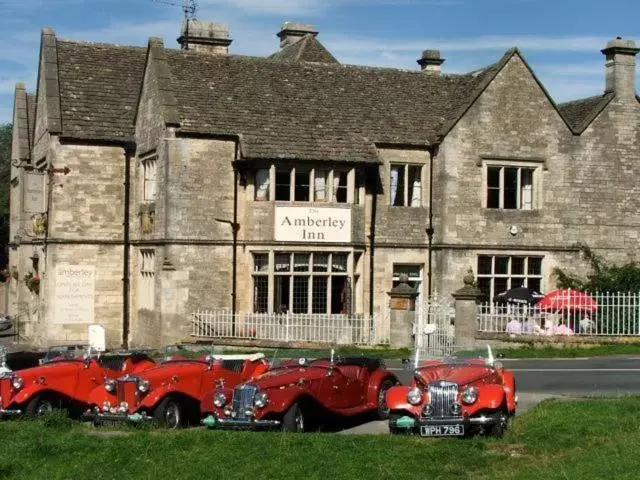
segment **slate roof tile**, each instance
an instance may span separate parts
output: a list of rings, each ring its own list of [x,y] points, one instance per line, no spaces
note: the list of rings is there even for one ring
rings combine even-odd
[[[58,70],[60,86],[60,105],[62,117],[63,136],[84,139],[95,139],[115,141],[132,141],[134,137],[134,117],[142,82],[146,58],[146,48],[66,41],[57,40],[58,58]]]
[[[435,76],[416,71],[334,64],[277,62],[270,59],[240,56],[218,57],[183,51],[166,50],[182,131],[196,133],[241,135],[243,158],[294,158],[376,162],[374,143],[426,145],[435,139],[440,128],[468,102],[470,94],[488,75],[487,71],[466,75]]]
[[[588,126],[615,96],[614,93],[610,92],[603,95],[595,96],[563,103],[557,105],[558,110],[570,126],[576,133],[580,133],[585,130]]]

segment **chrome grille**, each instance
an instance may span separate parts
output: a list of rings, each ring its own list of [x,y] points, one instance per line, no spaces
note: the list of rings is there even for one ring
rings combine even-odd
[[[256,386],[249,384],[241,384],[235,388],[233,398],[232,406],[233,410],[236,414],[236,418],[247,418],[245,410],[253,407],[254,396],[257,390]]]
[[[117,400],[119,404],[125,401],[132,407],[137,404],[137,383],[135,379],[136,378],[122,377],[117,381]]]
[[[443,381],[435,381],[428,384],[429,404],[432,409],[431,417],[452,417],[451,409],[451,405],[457,401],[458,387],[458,383]]]

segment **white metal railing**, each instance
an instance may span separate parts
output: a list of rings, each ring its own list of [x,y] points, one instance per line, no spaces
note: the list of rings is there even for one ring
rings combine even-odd
[[[283,313],[279,314],[245,313],[232,313],[226,310],[199,310],[193,313],[191,336],[203,338],[249,339],[256,340],[294,342],[315,342],[348,345],[372,345],[389,343],[389,328],[385,323],[385,319],[378,316],[331,314],[303,314]]]
[[[486,303],[478,305],[477,326],[479,332],[506,333],[513,335],[529,334],[536,335],[579,335],[640,336],[640,292],[599,292],[589,294],[591,301],[579,298],[568,297],[561,302],[561,308],[551,309],[540,308],[536,305],[527,306],[499,303]]]

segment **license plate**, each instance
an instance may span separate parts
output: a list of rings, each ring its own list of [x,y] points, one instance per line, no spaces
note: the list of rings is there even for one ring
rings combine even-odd
[[[464,425],[460,424],[456,424],[454,425],[426,425],[420,426],[420,432],[421,436],[459,436],[464,435]]]

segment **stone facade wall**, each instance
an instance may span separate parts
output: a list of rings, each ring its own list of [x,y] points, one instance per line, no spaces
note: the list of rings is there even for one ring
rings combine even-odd
[[[377,196],[376,214],[375,218],[376,226],[376,243],[391,244],[397,243],[401,245],[412,244],[425,245],[427,241],[426,230],[428,223],[428,209],[429,193],[428,189],[429,169],[429,153],[424,150],[382,148],[378,150],[382,164],[379,171],[381,191]],[[421,179],[421,207],[399,206],[390,205],[390,164],[406,164],[422,166]]]
[[[59,245],[53,244],[48,246],[46,268],[41,273],[41,288],[40,295],[43,300],[44,315],[45,321],[39,333],[39,344],[84,343],[88,341],[88,323],[57,323],[55,319],[62,320],[61,316],[54,311],[62,303],[56,299],[56,269],[69,265],[95,266],[94,311],[94,323],[102,324],[106,332],[106,343],[109,348],[120,348],[122,344],[122,322],[123,314],[122,301],[122,245]]]
[[[124,150],[120,147],[98,147],[75,145],[59,145],[56,149],[56,168],[69,167],[69,174],[55,173],[52,183],[50,198],[50,213],[48,234],[50,238],[108,241],[123,241],[124,197],[124,179],[125,159]]]
[[[442,281],[442,291],[451,292],[469,265],[476,271],[478,253],[496,252],[508,255],[530,253],[543,254],[543,290],[556,286],[550,272],[562,260],[573,259],[569,265],[579,274],[587,268],[574,252],[578,241],[602,252],[612,261],[627,261],[633,257],[635,249],[629,247],[637,236],[637,187],[634,182],[639,148],[638,114],[640,107],[636,102],[613,102],[580,137],[573,135],[517,54],[509,62],[445,139],[435,160],[434,211],[436,218],[435,241],[444,245],[435,276]],[[487,210],[483,202],[487,181],[482,164],[497,161],[523,162],[539,167],[534,175],[534,210]],[[447,251],[449,244],[463,251]],[[510,231],[515,225],[516,233]]]

